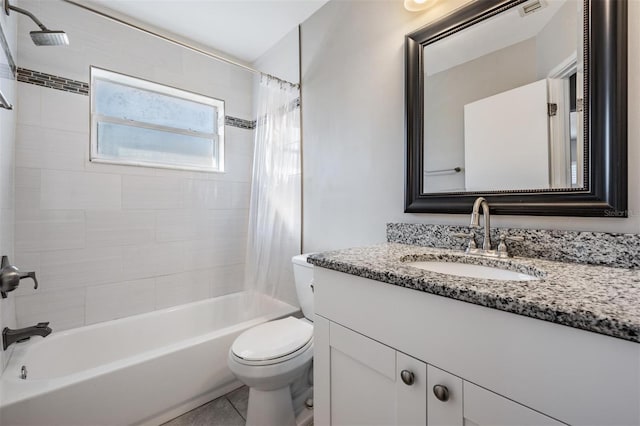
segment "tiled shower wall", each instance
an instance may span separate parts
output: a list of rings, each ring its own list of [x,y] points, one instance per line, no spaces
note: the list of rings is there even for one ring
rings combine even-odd
[[[8,255],[13,261],[14,247],[14,218],[15,214],[14,199],[14,168],[16,112],[15,108],[12,110],[0,109],[0,255]],[[7,60],[7,52],[10,57],[15,59],[16,49],[16,36],[17,20],[12,16],[6,16],[3,12],[0,16],[1,39],[0,44],[0,54],[2,58],[0,62],[0,89],[10,103],[16,104],[16,83],[10,66],[11,60]],[[16,323],[15,312],[15,302],[13,298],[0,299],[0,329],[7,327],[14,328]],[[0,351],[0,371],[3,370],[12,348],[7,351]]]
[[[36,270],[41,286],[35,292],[27,282],[15,293],[18,326],[24,326],[50,320],[55,331],[122,317],[236,291],[242,290],[254,130],[229,125],[225,127],[226,173],[206,173],[89,163],[89,96],[20,81],[16,154],[16,263],[25,270]],[[224,99],[227,115],[251,120],[252,75],[192,53],[101,19],[62,2],[41,2],[25,0],[21,3],[56,28],[65,28],[72,43],[68,48],[37,49],[29,40],[28,21],[20,20],[18,65],[23,68],[51,74],[74,80],[88,82],[89,64]]]

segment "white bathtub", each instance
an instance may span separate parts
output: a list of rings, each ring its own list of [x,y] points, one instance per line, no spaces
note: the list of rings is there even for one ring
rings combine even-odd
[[[22,425],[104,425],[159,424],[227,392],[240,385],[227,367],[228,349],[237,335],[256,324],[289,315],[297,311],[294,306],[263,296],[256,296],[258,303],[247,293],[237,293],[212,299],[52,334],[46,338],[35,337],[29,342],[17,344],[5,371],[0,378],[0,422],[3,426]],[[22,365],[28,369],[27,380],[19,378]]]

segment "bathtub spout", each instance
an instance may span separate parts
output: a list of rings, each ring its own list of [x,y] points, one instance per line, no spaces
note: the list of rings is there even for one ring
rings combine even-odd
[[[49,322],[42,322],[34,326],[13,330],[7,327],[5,327],[2,333],[3,349],[6,350],[12,343],[25,341],[36,335],[44,337],[48,336],[53,330],[48,326]]]

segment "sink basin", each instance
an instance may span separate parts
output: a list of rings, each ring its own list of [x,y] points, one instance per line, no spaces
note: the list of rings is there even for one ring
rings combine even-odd
[[[535,276],[500,268],[471,264],[455,262],[429,261],[417,261],[413,262],[407,262],[405,265],[437,273],[474,278],[513,281],[523,281],[540,280]]]

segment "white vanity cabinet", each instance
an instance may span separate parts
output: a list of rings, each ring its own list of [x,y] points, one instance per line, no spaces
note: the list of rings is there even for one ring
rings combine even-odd
[[[331,386],[330,399],[330,423],[337,425],[411,425],[426,424],[426,412],[425,408],[427,384],[427,368],[426,364],[337,324],[319,318],[319,323],[314,323],[314,327],[319,327],[318,333],[325,334],[329,339],[329,346],[322,349],[329,352],[328,378]],[[316,417],[315,424],[320,424]]]
[[[386,426],[390,425],[491,426],[525,426],[562,425],[555,420],[412,357],[318,316],[315,324],[317,335],[323,334],[329,342],[328,348],[323,346],[328,356],[317,358],[328,370],[328,380],[330,384],[328,419],[327,424],[340,425]],[[316,414],[316,424],[326,424],[318,419]]]
[[[314,378],[314,425],[492,425],[608,425],[640,425],[640,344],[622,340],[462,302],[322,268],[315,268]]]

